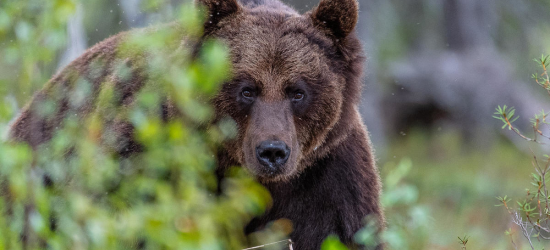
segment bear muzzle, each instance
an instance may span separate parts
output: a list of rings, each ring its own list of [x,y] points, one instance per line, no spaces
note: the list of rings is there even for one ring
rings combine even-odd
[[[298,160],[301,152],[297,138],[292,111],[288,100],[266,102],[262,98],[255,101],[249,116],[249,120],[243,136],[243,163],[250,172],[262,182],[266,182],[281,181],[289,178],[296,173]]]
[[[282,141],[276,140],[267,140],[260,143],[256,148],[256,156],[259,163],[263,166],[267,168],[266,170],[270,173],[277,174],[281,172],[282,168],[287,161],[290,155],[291,151],[287,144]]]

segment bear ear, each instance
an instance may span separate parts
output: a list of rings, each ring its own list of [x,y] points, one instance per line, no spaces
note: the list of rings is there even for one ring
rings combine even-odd
[[[205,24],[205,30],[208,30],[214,27],[224,18],[236,13],[241,9],[237,1],[238,0],[195,0],[196,4],[204,6],[208,11],[207,18]]]
[[[321,0],[319,6],[312,10],[311,15],[314,24],[319,27],[328,31],[332,35],[338,38],[344,38],[352,32],[356,25],[358,18],[359,5],[357,0]]]

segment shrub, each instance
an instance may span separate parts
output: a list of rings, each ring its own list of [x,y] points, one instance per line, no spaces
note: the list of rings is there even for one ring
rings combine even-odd
[[[533,238],[544,241],[550,239],[550,194],[547,185],[547,180],[550,170],[550,156],[546,154],[542,157],[537,156],[532,147],[530,147],[533,157],[532,163],[535,171],[531,174],[532,186],[533,189],[526,189],[526,198],[522,201],[517,201],[517,208],[513,207],[511,200],[506,196],[497,198],[500,202],[499,206],[504,206],[512,218],[512,222],[517,226],[522,234],[528,242],[529,246],[534,250]],[[550,140],[550,135],[545,134],[544,129],[548,129],[549,122],[547,120],[548,114],[543,110],[532,118],[531,121],[533,132],[532,138],[527,136],[512,124],[520,117],[515,114],[515,109],[505,106],[497,107],[494,118],[498,119],[503,122],[503,129],[507,128],[515,133],[522,138],[529,142],[542,145],[547,144]],[[547,68],[550,63],[549,56],[543,56],[539,59],[535,59],[541,68],[541,74],[533,74],[534,81],[547,92],[550,98],[550,79]],[[512,243],[517,250],[518,246],[514,241],[512,229],[507,232],[510,237]]]
[[[184,33],[189,41],[196,41],[200,35],[203,18],[192,4],[184,4],[179,11],[179,19],[173,24],[130,32],[116,53],[121,64],[116,66],[116,77],[128,77],[129,72],[122,60],[130,57],[148,77],[132,105],[123,107],[116,103],[116,93],[108,80],[103,82],[92,112],[83,118],[76,113],[68,115],[50,141],[35,149],[22,144],[0,141],[0,249],[242,249],[246,241],[243,228],[250,218],[263,212],[270,199],[267,191],[239,168],[235,168],[223,183],[218,183],[215,173],[216,159],[216,148],[222,140],[230,138],[235,135],[235,126],[231,120],[212,121],[213,111],[207,100],[214,94],[227,75],[229,65],[225,48],[217,41],[205,41],[196,58],[192,50],[178,47]],[[68,18],[75,9],[75,1],[65,0],[47,1],[19,0],[0,3],[0,34],[1,54],[6,55],[1,63],[15,69],[8,78],[17,76],[14,82],[3,81],[0,85],[0,134],[9,130],[8,121],[16,114],[15,95],[20,94],[12,85],[41,80],[41,66],[50,64],[65,35],[64,28]],[[57,108],[61,91],[69,91],[70,103],[77,105],[93,96],[91,83],[76,72],[64,72],[72,76],[69,90],[57,85],[48,85],[50,97],[41,108],[44,115],[50,114]],[[109,146],[115,136],[106,129],[111,120],[130,122],[134,126],[136,138],[143,147],[141,154],[125,157],[113,152]],[[167,99],[182,113],[170,121],[163,120],[160,108]],[[99,69],[105,67],[100,59],[89,64]]]

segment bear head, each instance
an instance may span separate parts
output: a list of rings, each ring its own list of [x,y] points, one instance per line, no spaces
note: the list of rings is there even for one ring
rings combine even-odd
[[[276,0],[245,0],[240,3],[236,0],[197,0],[208,9],[208,18],[205,23],[205,36],[221,39],[229,48],[232,64],[232,79],[223,84],[214,102],[217,117],[229,117],[236,122],[238,130],[236,138],[225,143],[224,147],[232,161],[245,167],[262,182],[284,181],[296,176],[316,160],[321,158],[349,127],[347,117],[354,117],[360,93],[360,78],[363,60],[360,43],[353,33],[358,17],[358,0],[322,0],[316,8],[302,15]]]

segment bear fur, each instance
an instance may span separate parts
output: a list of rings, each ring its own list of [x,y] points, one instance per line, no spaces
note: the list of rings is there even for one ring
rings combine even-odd
[[[208,19],[204,25],[204,38],[218,38],[229,47],[232,64],[231,79],[224,83],[219,92],[212,100],[217,118],[229,117],[236,122],[238,132],[236,138],[226,142],[218,154],[218,174],[222,180],[225,170],[234,165],[242,165],[271,192],[273,203],[263,216],[253,219],[245,229],[248,234],[262,229],[270,222],[280,219],[289,219],[294,226],[290,236],[297,250],[319,249],[324,239],[330,235],[337,235],[342,242],[354,249],[359,247],[354,243],[354,234],[365,225],[365,218],[375,221],[381,231],[385,223],[379,201],[381,184],[367,130],[363,124],[358,111],[361,89],[361,81],[364,58],[360,43],[354,32],[358,16],[358,0],[322,0],[316,8],[302,15],[276,0],[196,0],[206,7]],[[55,99],[59,106],[52,118],[44,118],[35,111],[51,94],[52,86],[70,86],[75,77],[70,72],[78,72],[92,83],[94,95],[100,91],[105,79],[113,78],[118,44],[128,33],[122,33],[106,40],[91,48],[50,81],[42,91],[38,92],[14,123],[10,132],[11,139],[28,143],[34,148],[50,139],[53,132],[70,112],[85,117],[96,105],[93,97],[80,107],[72,107],[68,96],[58,92]],[[117,105],[130,106],[148,76],[140,72],[136,59],[124,62],[133,72],[131,79],[111,79],[120,97]],[[123,156],[140,151],[140,146],[132,138],[133,124],[112,119],[110,129],[120,138],[113,148]],[[284,146],[280,153],[286,157],[279,162],[262,163],[260,149],[263,142],[277,142]],[[168,119],[176,112],[173,106],[168,103],[162,107]],[[91,73],[90,64],[95,60],[103,61],[103,67]],[[380,243],[375,249],[384,248]]]

